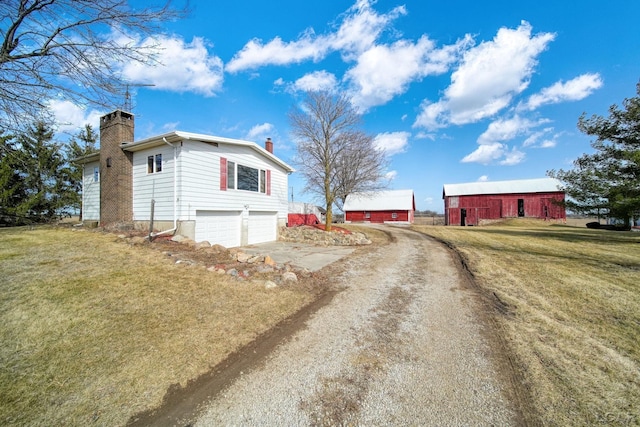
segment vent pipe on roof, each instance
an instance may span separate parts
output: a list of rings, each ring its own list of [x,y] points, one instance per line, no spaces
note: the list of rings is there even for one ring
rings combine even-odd
[[[271,139],[272,138],[267,138],[265,142],[265,148],[269,153],[273,154],[273,143]]]

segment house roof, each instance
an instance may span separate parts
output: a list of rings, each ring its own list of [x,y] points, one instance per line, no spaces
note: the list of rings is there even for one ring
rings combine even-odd
[[[174,131],[167,133],[132,142],[125,142],[120,145],[124,151],[134,152],[163,145],[176,143],[182,141],[199,141],[207,143],[223,144],[249,147],[263,156],[268,158],[283,168],[290,173],[295,171],[295,169],[279,158],[254,142],[236,139],[179,131]],[[99,159],[99,152],[91,155],[82,157],[74,160],[77,163],[82,164],[91,162]]]
[[[538,179],[477,182],[454,184],[445,184],[443,188],[443,199],[448,196],[476,195],[491,194],[528,193],[556,192],[560,191],[561,182],[552,178],[541,178]]]
[[[410,190],[389,190],[373,192],[359,193],[354,193],[347,196],[343,208],[344,211],[373,211],[396,210],[415,210],[414,191]]]

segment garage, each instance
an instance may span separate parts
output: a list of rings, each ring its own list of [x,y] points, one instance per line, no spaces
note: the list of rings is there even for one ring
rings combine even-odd
[[[248,244],[254,244],[275,241],[277,238],[277,212],[249,212],[248,231]]]
[[[241,245],[241,211],[196,211],[195,241],[207,241],[213,244],[218,244],[227,247],[237,247]]]

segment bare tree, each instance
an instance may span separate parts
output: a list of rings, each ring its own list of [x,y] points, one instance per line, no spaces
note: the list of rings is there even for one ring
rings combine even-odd
[[[54,99],[71,101],[79,105],[94,105],[113,108],[113,96],[122,96],[127,86],[119,72],[120,65],[131,61],[148,64],[154,64],[158,46],[137,44],[130,36],[145,37],[159,30],[161,23],[184,15],[187,11],[173,9],[169,1],[161,6],[132,9],[126,0],[1,0],[0,8],[0,130],[15,130],[35,121],[48,112],[48,101]]]
[[[328,92],[308,92],[301,108],[293,111],[289,114],[292,131],[297,143],[297,153],[295,161],[306,181],[305,191],[318,195],[324,199],[326,204],[326,231],[331,230],[333,203],[341,205],[348,194],[358,191],[374,190],[382,187],[386,159],[383,153],[376,149],[372,137],[358,129],[361,119],[357,112],[352,106],[348,98],[343,95],[333,95]]]

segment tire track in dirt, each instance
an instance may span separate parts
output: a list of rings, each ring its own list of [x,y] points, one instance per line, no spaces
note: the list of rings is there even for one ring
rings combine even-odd
[[[485,338],[486,331],[476,315],[478,297],[467,287],[447,249],[433,240],[405,229],[390,229],[395,242],[350,258],[343,273],[336,276],[336,286],[345,288],[310,318],[305,325],[250,372],[242,372],[230,386],[216,394],[197,421],[198,425],[502,425],[518,425],[520,418],[512,408],[493,362],[491,345]]]

